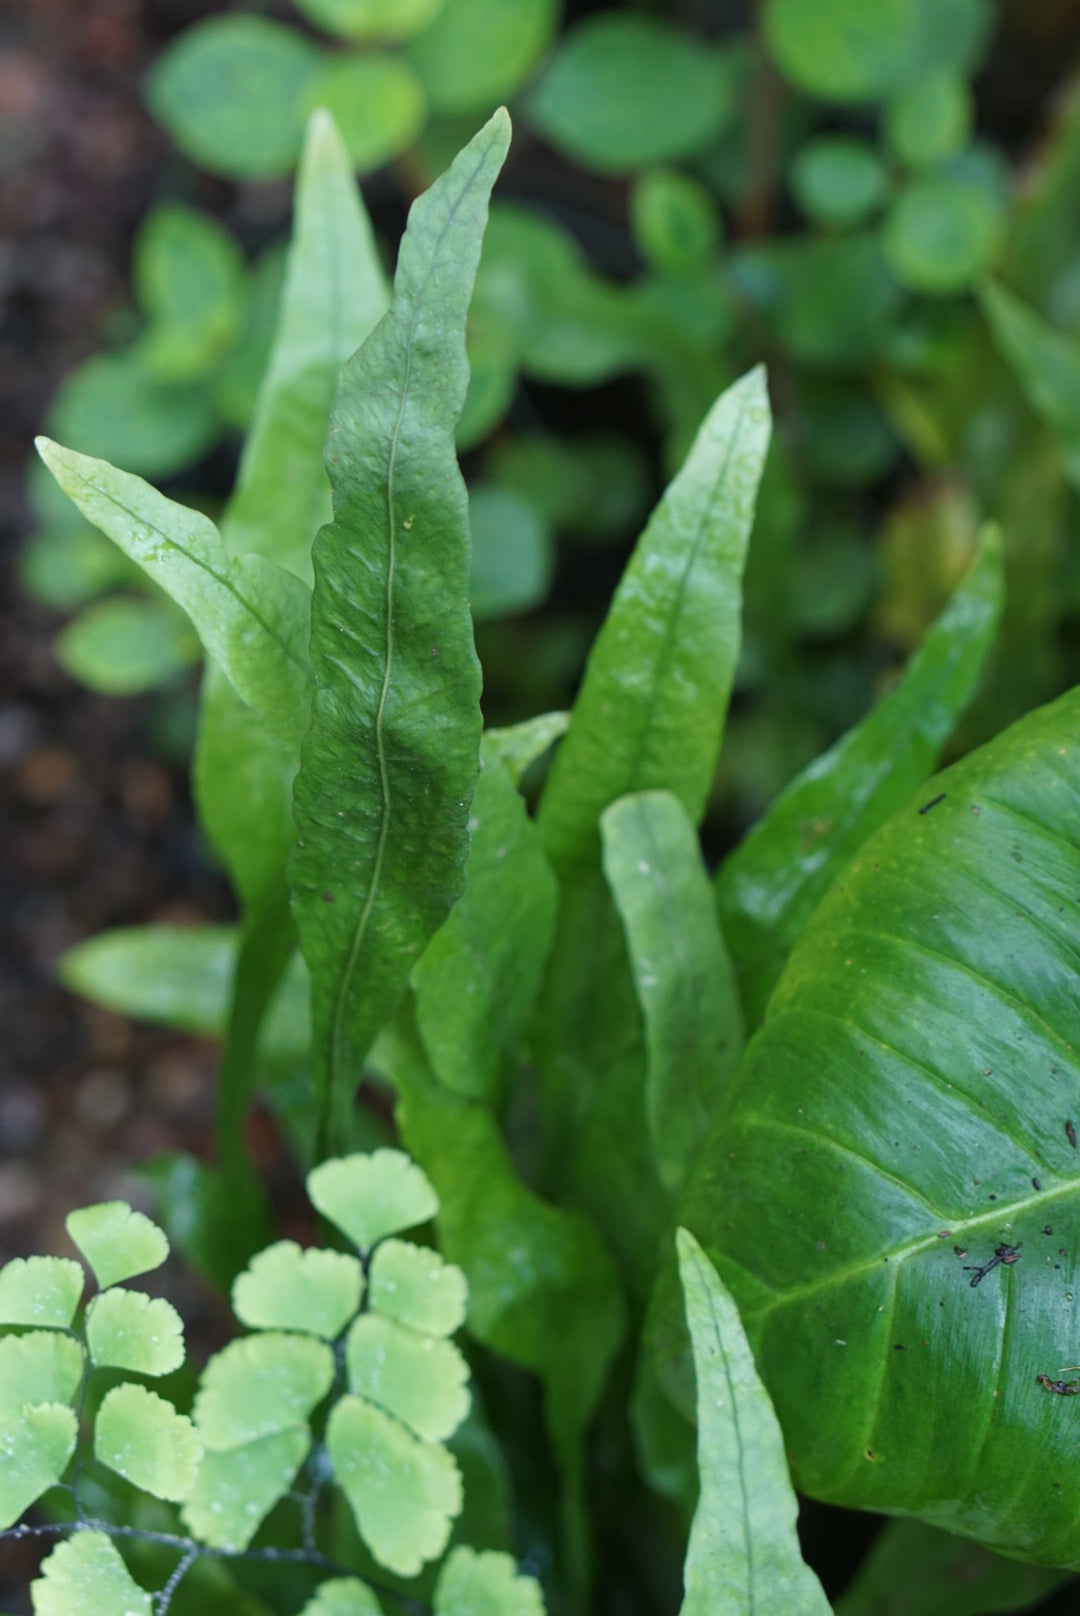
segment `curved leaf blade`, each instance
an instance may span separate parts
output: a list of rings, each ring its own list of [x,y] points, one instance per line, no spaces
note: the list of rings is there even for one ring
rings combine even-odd
[[[294,797],[298,839],[290,864],[294,913],[312,976],[315,1078],[339,1132],[366,1049],[404,991],[412,966],[460,893],[468,847],[467,817],[478,770],[480,676],[467,605],[468,559],[467,499],[454,452],[453,433],[468,383],[463,331],[491,189],[508,147],[510,120],[501,111],[484,127],[441,179],[414,206],[400,252],[392,308],[344,371],[332,414],[327,463],[334,492],[335,521],[316,538],[310,653],[318,682]]]
[[[143,1490],[159,1498],[179,1502],[186,1498],[194,1485],[204,1447],[192,1421],[177,1412],[169,1402],[136,1383],[124,1383],[113,1388],[102,1401],[95,1422],[94,1453],[97,1460]]]
[[[295,1331],[334,1340],[357,1311],[364,1288],[364,1274],[359,1262],[349,1254],[317,1249],[302,1250],[295,1242],[286,1240],[275,1243],[257,1254],[232,1287],[233,1310],[237,1318],[251,1329]]]
[[[521,1574],[510,1555],[494,1551],[477,1552],[465,1545],[459,1545],[452,1550],[440,1572],[434,1595],[434,1616],[544,1616],[544,1602],[539,1583],[533,1577]]]
[[[669,1189],[678,1189],[742,1051],[742,1019],[732,971],[696,833],[677,797],[667,792],[648,792],[621,798],[601,815],[605,874],[625,931],[646,1037],[646,1106],[651,1138],[661,1175]]]
[[[417,1331],[443,1336],[449,1336],[464,1323],[467,1305],[467,1283],[461,1270],[443,1259],[437,1252],[406,1242],[390,1239],[379,1246],[372,1259],[369,1272],[369,1306],[375,1312]]]
[[[350,1391],[395,1417],[425,1441],[436,1443],[448,1439],[468,1414],[471,1399],[468,1388],[469,1370],[460,1350],[449,1340],[410,1329],[371,1311],[360,1316],[352,1326],[346,1344],[345,1360]]]
[[[58,1545],[43,1563],[41,1577],[30,1586],[35,1616],[102,1616],[103,1612],[123,1612],[125,1616],[154,1616],[152,1597],[133,1581],[113,1541],[102,1532],[80,1531]]]
[[[208,1361],[202,1374],[193,1412],[195,1423],[206,1449],[218,1452],[239,1448],[304,1422],[331,1387],[334,1376],[334,1357],[329,1345],[313,1337],[275,1332],[267,1332],[233,1341]]]
[[[240,1552],[246,1548],[272,1507],[290,1487],[310,1448],[311,1438],[307,1426],[293,1426],[224,1452],[204,1451],[193,1486],[184,1503],[182,1516],[186,1526],[199,1540],[213,1547]]]
[[[102,1290],[132,1277],[159,1268],[169,1255],[169,1243],[163,1231],[141,1212],[134,1210],[127,1202],[118,1200],[75,1210],[67,1216],[66,1225],[69,1236],[90,1265]]]
[[[734,1302],[694,1238],[681,1228],[675,1238],[697,1382],[698,1458],[701,1493],[693,1521],[684,1574],[685,1592],[680,1616],[753,1616],[760,1610],[781,1610],[794,1616],[829,1616],[830,1606],[816,1576],[803,1562],[796,1530],[797,1505],[789,1477],[780,1427],[758,1374]]]
[[[905,1605],[911,1616],[998,1616],[1030,1609],[1067,1579],[1063,1572],[1009,1560],[977,1545],[917,1521],[901,1519],[886,1523],[836,1607],[836,1616],[896,1616]]]
[[[314,1596],[305,1606],[299,1616],[382,1616],[382,1608],[372,1591],[356,1578],[330,1578],[322,1583]]]
[[[982,294],[983,305],[995,342],[1014,373],[1031,408],[1051,427],[1060,441],[1066,474],[1074,487],[1080,487],[1080,346],[1074,338],[1048,325],[1040,315],[1000,284],[988,283]]]
[[[5,1530],[14,1524],[28,1507],[60,1479],[75,1449],[77,1430],[76,1416],[71,1409],[61,1404],[45,1403],[0,1415],[0,1445],[4,1454],[4,1462],[0,1469],[0,1530]]]
[[[182,1365],[185,1357],[182,1319],[170,1303],[160,1298],[151,1298],[140,1292],[115,1287],[96,1296],[87,1309],[86,1322],[87,1343],[94,1366],[126,1370],[151,1376],[169,1375]]]
[[[0,1325],[18,1325],[62,1329],[70,1327],[85,1285],[85,1273],[80,1263],[68,1258],[35,1256],[25,1259],[13,1259],[0,1270]]]
[[[971,568],[894,687],[863,720],[791,782],[721,867],[715,887],[724,931],[734,958],[748,1022],[755,1027],[794,943],[829,885],[861,844],[928,776],[943,744],[974,693],[1002,613],[1004,586],[1001,540],[995,529],[985,530]]]
[[[1080,692],[1074,691],[1015,725],[919,792],[945,794],[935,812],[921,816],[916,798],[869,840],[823,902],[799,942],[695,1169],[682,1211],[731,1286],[782,1423],[801,1490],[834,1502],[909,1514],[1020,1557],[1063,1566],[1080,1563],[1072,1484],[1078,1471],[1070,1401],[1053,1392],[1076,1353],[1070,1254],[1080,1237],[1080,1160],[1073,1145],[1080,1105],[1076,898],[1080,876]]]
[[[240,463],[236,486],[223,520],[223,538],[234,555],[253,551],[281,564],[310,583],[310,545],[319,526],[331,517],[330,489],[322,454],[332,399],[341,368],[386,311],[390,296],[367,214],[355,181],[353,167],[330,113],[318,109],[310,119],[296,183],[294,228],[274,345]]]
[[[308,1174],[307,1185],[312,1204],[365,1253],[386,1237],[428,1221],[438,1210],[438,1196],[424,1172],[403,1151],[380,1149],[368,1154],[360,1153],[323,1162]]]
[[[125,1015],[203,1036],[219,1036],[226,1019],[230,983],[236,965],[237,929],[224,925],[188,926],[149,925],[102,931],[67,950],[60,960],[60,976],[66,987],[97,1004]]]
[[[8,1336],[0,1339],[0,1416],[17,1416],[26,1405],[71,1403],[82,1379],[84,1362],[81,1345],[69,1336],[50,1331],[33,1331],[21,1336]]]

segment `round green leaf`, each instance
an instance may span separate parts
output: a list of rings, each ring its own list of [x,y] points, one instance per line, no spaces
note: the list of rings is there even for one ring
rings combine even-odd
[[[364,1277],[360,1263],[351,1255],[318,1249],[302,1250],[295,1242],[286,1240],[272,1244],[253,1258],[246,1271],[237,1277],[232,1290],[233,1309],[238,1319],[251,1328],[299,1331],[333,1340],[356,1313],[363,1293]]]
[[[257,15],[214,16],[185,30],[159,58],[148,80],[147,97],[150,109],[189,158],[207,168],[240,179],[268,178],[288,173],[300,152],[306,115],[305,97],[310,81],[322,59],[320,52],[298,32]]]
[[[836,1504],[911,1515],[1037,1563],[1074,1567],[1078,1562],[1076,1404],[1044,1383],[1073,1379],[1078,1309],[1074,1262],[1080,1234],[1080,1002],[1076,993],[1077,895],[1080,890],[1080,691],[1072,691],[931,781],[861,849],[813,916],[773,994],[765,1022],[702,1149],[685,1208],[738,1301],[759,1368],[776,1405],[800,1490]]]
[[[321,1584],[315,1595],[305,1606],[299,1616],[382,1616],[382,1609],[371,1590],[356,1578],[331,1578]]]
[[[941,174],[914,180],[896,201],[884,231],[883,242],[886,257],[897,278],[912,290],[928,294],[947,296],[966,290],[990,267],[1003,240],[1006,213],[1001,202],[986,186],[961,178]]]
[[[514,1561],[508,1554],[492,1551],[477,1552],[460,1544],[452,1550],[441,1569],[436,1587],[434,1605],[436,1616],[544,1616],[545,1608],[540,1585],[534,1578],[519,1574]]]
[[[310,1432],[306,1426],[293,1426],[226,1452],[204,1451],[195,1482],[181,1511],[187,1528],[196,1538],[213,1547],[239,1552],[245,1549],[272,1507],[290,1487],[310,1448]]]
[[[445,0],[297,0],[298,9],[315,24],[331,33],[353,40],[372,38],[402,40],[411,37],[429,24],[445,4]]]
[[[961,151],[969,139],[974,110],[971,92],[966,82],[955,73],[940,71],[922,78],[901,91],[888,103],[885,113],[885,133],[890,148],[900,161],[914,168],[939,163]]]
[[[76,1416],[69,1407],[47,1403],[23,1408],[20,1412],[0,1415],[0,1450],[5,1458],[0,1470],[0,1531],[14,1524],[28,1507],[60,1479],[75,1449],[77,1429]]]
[[[138,1384],[124,1383],[110,1390],[100,1405],[95,1423],[94,1452],[97,1460],[146,1492],[164,1500],[183,1501],[194,1485],[204,1446],[191,1420],[177,1412],[168,1401]]]
[[[133,1581],[115,1544],[104,1533],[84,1530],[59,1543],[43,1563],[41,1577],[30,1586],[35,1616],[120,1616],[153,1616],[153,1603],[150,1595]]]
[[[431,111],[441,114],[482,114],[513,95],[525,81],[551,38],[558,17],[558,0],[446,0],[431,25],[411,40],[405,51],[421,79]]]
[[[415,1576],[426,1562],[441,1556],[448,1540],[452,1521],[460,1512],[463,1500],[460,1472],[453,1457],[444,1447],[427,1443],[413,1436],[400,1422],[359,1397],[346,1395],[334,1406],[328,1422],[326,1440],[335,1475],[350,1504],[361,1535],[379,1563],[402,1576]]]
[[[307,1336],[278,1333],[266,1333],[234,1341],[209,1360],[203,1372],[194,1407],[194,1419],[206,1448],[225,1452],[302,1423],[330,1389],[334,1373],[333,1351],[323,1342]]]
[[[765,12],[766,39],[778,66],[797,88],[826,101],[853,102],[872,100],[889,92],[906,75],[920,45],[920,16],[914,0],[833,0],[768,0]]]
[[[245,270],[242,256],[232,237],[214,220],[179,202],[158,204],[147,216],[136,239],[133,268],[136,291],[151,324],[137,345],[137,356],[150,374],[163,382],[183,383],[201,379],[212,372],[234,340],[242,319],[245,299]]]
[[[152,1299],[143,1293],[115,1287],[95,1297],[88,1308],[86,1318],[87,1341],[92,1361],[96,1366],[127,1370],[151,1376],[167,1375],[184,1363],[183,1323],[175,1309],[164,1299]]]
[[[887,342],[902,300],[902,290],[887,265],[877,237],[868,233],[835,238],[801,240],[780,248],[783,282],[775,320],[780,339],[793,355],[809,364],[840,368],[864,368],[869,357],[880,352]]]
[[[117,597],[88,606],[68,624],[55,642],[56,657],[67,673],[92,690],[111,696],[136,695],[172,682],[196,661],[201,653],[199,641],[186,617],[163,601]]]
[[[426,110],[423,90],[413,70],[401,57],[375,53],[331,57],[309,83],[306,100],[307,109],[325,108],[333,117],[354,165],[363,173],[376,168],[410,146],[423,126]]]
[[[478,484],[469,489],[471,535],[470,601],[475,622],[528,610],[543,601],[550,585],[553,563],[551,534],[539,511],[517,492],[489,484]]]
[[[27,1404],[67,1404],[73,1400],[83,1375],[83,1351],[79,1344],[69,1336],[50,1331],[35,1331],[23,1336],[10,1336],[0,1339],[0,1417],[17,1416]]]
[[[163,1231],[147,1217],[122,1200],[99,1204],[72,1212],[65,1221],[69,1236],[90,1265],[102,1290],[136,1275],[157,1269],[169,1255],[169,1243]]]
[[[438,1209],[438,1200],[425,1174],[403,1152],[381,1148],[369,1154],[356,1154],[323,1162],[308,1174],[307,1187],[313,1205],[364,1252],[384,1238],[430,1220]]]
[[[792,165],[790,177],[792,191],[803,212],[812,219],[827,225],[846,226],[859,223],[883,203],[888,193],[888,172],[870,142],[851,137],[837,135],[819,137],[801,148]]]
[[[73,1259],[41,1256],[14,1260],[0,1269],[0,1325],[19,1325],[61,1329],[70,1327],[85,1285],[85,1274],[81,1265]]]
[[[374,1254],[369,1273],[369,1305],[371,1309],[412,1329],[440,1336],[450,1335],[465,1322],[468,1286],[460,1268],[446,1262],[436,1251],[390,1238]]]
[[[95,529],[76,516],[76,523],[47,528],[32,535],[18,558],[20,584],[33,599],[55,610],[68,611],[131,579],[131,564],[118,548]]]
[[[237,949],[236,929],[231,926],[179,926],[155,925],[102,932],[68,950],[60,960],[60,976],[66,986],[93,1002],[124,1015],[204,1036],[219,1036],[223,1033]]]
[[[631,195],[631,217],[636,242],[644,258],[659,272],[677,275],[706,267],[719,244],[721,231],[720,219],[711,195],[703,185],[691,176],[672,169],[658,168],[645,173],[637,182]]]
[[[145,477],[164,478],[202,457],[218,435],[219,425],[206,393],[198,388],[166,387],[149,376],[133,355],[104,353],[89,358],[67,376],[48,416],[48,432],[67,446]]]
[[[619,172],[693,153],[709,142],[735,112],[734,88],[725,58],[708,44],[672,23],[645,16],[607,13],[584,20],[571,29],[529,102],[531,121],[552,143],[574,160],[601,170]]]
[[[398,1418],[418,1436],[432,1443],[446,1440],[456,1429],[469,1411],[468,1366],[455,1344],[440,1337],[416,1332],[378,1314],[368,1312],[355,1320],[346,1343],[346,1361],[350,1390]]]

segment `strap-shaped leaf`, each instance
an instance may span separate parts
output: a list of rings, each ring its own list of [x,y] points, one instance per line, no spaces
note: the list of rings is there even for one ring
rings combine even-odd
[[[133,1484],[160,1499],[183,1501],[193,1487],[204,1447],[191,1420],[176,1411],[165,1399],[135,1383],[124,1383],[112,1389],[102,1401],[95,1421],[94,1444],[95,1458]]]
[[[143,1213],[133,1210],[126,1201],[112,1201],[77,1210],[67,1216],[66,1227],[71,1239],[90,1265],[102,1290],[160,1266],[169,1255],[169,1244],[164,1232]]]
[[[414,1330],[442,1336],[449,1336],[465,1322],[468,1285],[461,1270],[430,1249],[390,1238],[376,1249],[369,1271],[369,1308]]]
[[[429,1220],[438,1210],[438,1197],[424,1172],[401,1151],[380,1149],[368,1154],[360,1153],[323,1162],[308,1174],[307,1185],[312,1204],[365,1253],[382,1239]]]
[[[181,1512],[186,1526],[197,1539],[213,1547],[239,1552],[245,1549],[272,1507],[290,1487],[310,1448],[310,1432],[306,1426],[292,1426],[226,1452],[204,1451],[196,1477]]]
[[[761,1610],[782,1610],[789,1616],[829,1616],[831,1608],[815,1574],[803,1563],[796,1528],[797,1504],[788,1474],[782,1434],[767,1394],[760,1381],[734,1302],[694,1238],[681,1228],[677,1235],[678,1257],[697,1386],[699,1500],[693,1522],[684,1573],[684,1597],[680,1616],[754,1616]]]
[[[350,1390],[395,1416],[426,1441],[439,1443],[452,1435],[469,1411],[468,1366],[455,1344],[443,1338],[414,1331],[376,1313],[366,1313],[355,1320],[346,1342],[346,1365]]]
[[[562,711],[552,711],[521,722],[515,725],[488,730],[484,734],[484,745],[498,757],[515,785],[519,785],[526,771],[544,755],[566,732],[570,719],[569,713]]]
[[[143,1293],[116,1287],[95,1297],[87,1309],[86,1321],[87,1341],[92,1361],[98,1367],[109,1367],[154,1376],[167,1375],[184,1363],[183,1323],[177,1311],[164,1299],[152,1299]]]
[[[419,1440],[394,1418],[359,1397],[346,1395],[333,1407],[327,1427],[326,1440],[335,1475],[347,1497],[362,1536],[379,1563],[402,1576],[414,1576],[427,1561],[437,1558],[445,1548],[453,1519],[460,1513],[463,1499],[460,1474],[456,1462],[444,1447]]]
[[[36,447],[59,484],[84,514],[138,564],[187,612],[208,654],[218,662],[243,700],[258,713],[279,742],[294,754],[308,717],[310,678],[305,652],[309,591],[292,575],[255,555],[231,560],[213,523],[203,514],[166,498],[140,478],[41,438]]]
[[[512,781],[485,738],[481,751],[482,768],[472,806],[466,889],[420,959],[413,973],[417,1020],[429,1056],[440,1080],[460,1093],[499,1104],[506,1069],[518,1053],[528,1027],[553,931],[557,892],[555,879],[540,848],[538,831]]]
[[[30,1586],[35,1616],[117,1616],[153,1616],[153,1603],[150,1595],[134,1583],[114,1542],[102,1532],[82,1530],[58,1544],[42,1565],[42,1576]]]
[[[361,1060],[405,988],[412,966],[462,890],[468,846],[468,811],[478,772],[480,668],[474,651],[467,599],[469,541],[466,492],[455,459],[453,434],[468,382],[463,332],[491,190],[507,149],[510,120],[500,111],[413,208],[400,252],[392,308],[345,369],[335,401],[327,450],[336,520],[316,538],[310,655],[318,682],[294,797],[298,837],[290,868],[295,916],[312,978],[315,1071],[324,1103],[346,1114]]]
[[[156,925],[120,928],[99,933],[67,950],[61,958],[60,973],[65,986],[93,1002],[130,1017],[205,1036],[219,1036],[225,1023],[230,985],[236,962],[237,939],[235,926],[176,926]],[[251,713],[246,709],[249,728]]]
[[[333,1384],[334,1356],[328,1345],[310,1336],[268,1332],[234,1341],[209,1360],[203,1372],[194,1407],[194,1419],[206,1448],[215,1451],[227,1451],[304,1422]]]
[[[26,1509],[61,1478],[75,1448],[77,1429],[76,1417],[71,1409],[59,1404],[46,1403],[0,1414],[0,1449],[5,1457],[0,1469],[0,1530],[5,1530],[16,1522]]]
[[[25,1259],[14,1259],[0,1270],[0,1324],[65,1329],[71,1325],[86,1282],[82,1265],[69,1258],[35,1256]]]
[[[270,1246],[253,1258],[246,1271],[237,1277],[232,1290],[233,1310],[239,1320],[252,1328],[303,1332],[333,1340],[358,1310],[365,1280],[360,1263],[353,1256],[328,1250],[302,1250],[295,1242],[284,1240]]]
[[[434,1596],[435,1616],[544,1616],[544,1601],[539,1583],[532,1577],[519,1574],[514,1561],[508,1554],[492,1551],[479,1552],[460,1544],[452,1550],[440,1572]]]
[[[354,1578],[331,1578],[321,1584],[313,1598],[306,1604],[299,1616],[382,1616],[381,1606],[373,1593],[365,1584]]]
[[[983,292],[983,304],[996,344],[1012,369],[1032,409],[1056,432],[1061,444],[1066,474],[1075,487],[1080,486],[1080,345],[1073,336],[1048,325],[1042,317],[1003,286],[992,283]]]
[[[624,797],[606,809],[601,819],[605,874],[624,928],[638,998],[644,1017],[646,1040],[646,1106],[651,1138],[662,1177],[670,1190],[678,1189],[727,1082],[733,1074],[742,1050],[742,1017],[730,962],[696,833],[677,797],[668,792],[650,792]]]
[[[899,1519],[885,1524],[836,1606],[836,1616],[892,1616],[901,1600],[907,1604],[912,1616],[999,1616],[1005,1612],[1021,1612],[1040,1605],[1048,1594],[1068,1579],[1069,1573],[1007,1559],[978,1545],[918,1521]]]
[[[331,116],[322,109],[311,116],[296,181],[293,233],[274,343],[240,464],[236,487],[223,520],[223,537],[234,554],[253,552],[270,558],[311,581],[310,547],[317,528],[331,516],[330,490],[322,457],[331,402],[341,369],[389,305],[389,290],[351,163]]]
[[[1080,889],[1080,690],[1019,722],[926,785],[863,847],[820,905],[795,949],[691,1176],[681,1211],[729,1281],[782,1423],[799,1489],[837,1502],[916,1515],[1027,1559],[1072,1566],[1080,1557],[1076,1509],[1064,1481],[1076,1460],[1072,1402],[1054,1390],[1074,1356],[1073,1252],[1080,1204],[1080,1057],[1076,894]]]
[[[1003,606],[1004,580],[1000,537],[988,528],[970,570],[908,664],[900,681],[860,723],[791,782],[720,869],[716,886],[723,926],[736,966],[748,1022],[755,1026],[795,941],[826,890],[865,839],[906,800],[930,772],[945,741],[974,694],[988,652],[993,643]]]
[[[72,1401],[82,1379],[84,1359],[81,1346],[71,1337],[50,1331],[34,1331],[22,1336],[10,1336],[0,1339],[0,1417],[17,1416],[25,1405],[49,1403],[66,1404]]]

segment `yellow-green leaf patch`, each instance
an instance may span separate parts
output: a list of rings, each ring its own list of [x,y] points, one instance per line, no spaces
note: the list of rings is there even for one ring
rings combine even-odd
[[[467,1414],[469,1406],[468,1367],[457,1346],[441,1337],[419,1333],[371,1312],[356,1319],[346,1343],[346,1363],[350,1389],[398,1418],[419,1436],[430,1442],[443,1441],[451,1435]]]
[[[182,1513],[185,1524],[195,1537],[214,1547],[239,1552],[246,1548],[267,1514],[292,1483],[310,1447],[310,1434],[306,1426],[293,1426],[226,1452],[204,1451],[193,1487],[185,1501]]]
[[[23,1409],[20,1413],[0,1416],[0,1530],[5,1530],[16,1522],[26,1509],[61,1478],[75,1447],[77,1425],[74,1413],[66,1406],[50,1403]]]
[[[194,1418],[205,1445],[215,1451],[228,1451],[303,1422],[331,1387],[334,1373],[333,1353],[325,1343],[306,1335],[269,1332],[232,1342],[206,1364],[194,1406]]]
[[[132,1209],[128,1203],[120,1200],[99,1204],[72,1212],[66,1219],[66,1226],[71,1239],[90,1265],[102,1290],[129,1278],[157,1268],[165,1261],[169,1253],[169,1243],[163,1231],[143,1214]]]
[[[175,1309],[164,1299],[152,1299],[143,1293],[116,1287],[102,1293],[91,1302],[86,1317],[87,1341],[93,1363],[97,1366],[127,1370],[151,1376],[167,1375],[184,1363],[183,1323]]]
[[[364,1252],[370,1250],[379,1240],[429,1220],[438,1209],[438,1199],[425,1174],[403,1152],[381,1148],[369,1154],[357,1154],[323,1162],[308,1175],[307,1186],[313,1205]]]
[[[153,1616],[152,1597],[133,1581],[115,1545],[103,1532],[81,1531],[57,1545],[43,1564],[41,1577],[30,1586],[35,1616],[104,1616]]]
[[[286,1240],[275,1243],[258,1254],[234,1283],[232,1295],[234,1312],[239,1320],[253,1329],[274,1329],[307,1333],[333,1340],[358,1310],[365,1280],[360,1263],[351,1255],[318,1249],[302,1250],[295,1242]]]
[[[467,1284],[462,1269],[446,1262],[437,1252],[395,1239],[387,1239],[374,1253],[369,1272],[369,1306],[375,1312],[416,1330],[440,1336],[450,1335],[464,1323],[467,1303]]]
[[[44,1256],[35,1256],[25,1259],[15,1259],[0,1269],[0,1325],[18,1325],[64,1329],[71,1325],[85,1284],[85,1274],[80,1264],[72,1259]]]
[[[141,1489],[163,1499],[179,1502],[186,1498],[194,1483],[204,1447],[191,1421],[156,1394],[135,1383],[123,1383],[108,1393],[100,1406],[95,1425],[94,1453],[97,1460]]]
[[[0,1340],[0,1418],[17,1415],[27,1404],[68,1403],[73,1399],[83,1373],[83,1353],[79,1344],[69,1336],[50,1331],[36,1331],[20,1337],[12,1336]]]

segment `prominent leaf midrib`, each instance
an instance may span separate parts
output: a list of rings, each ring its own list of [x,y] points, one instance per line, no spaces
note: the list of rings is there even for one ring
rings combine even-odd
[[[835,1270],[817,1280],[777,1293],[776,1300],[747,1310],[746,1319],[756,1325],[778,1310],[814,1295],[845,1284],[850,1280],[879,1270],[885,1260],[900,1266],[910,1257],[926,1250],[940,1249],[940,1234],[936,1232],[859,1261],[844,1268]],[[948,1234],[966,1235],[986,1228],[997,1230],[1010,1227],[1016,1215],[1080,1194],[1080,1175],[1053,1190],[1042,1191],[1018,1201],[998,1205],[991,1211],[951,1222]]]
[[[411,384],[416,333],[424,303],[448,231],[488,159],[485,150],[452,205],[434,243],[427,269],[415,297],[406,341],[405,372],[388,457],[386,483],[388,538],[385,663],[375,719],[375,742],[382,799],[379,831],[370,882],[345,963],[334,1004],[329,1065],[330,1093],[335,1091],[345,1032],[345,1019],[349,990],[379,890],[391,819],[392,801],[383,738],[383,724],[393,670],[394,640],[393,604],[396,569],[396,520],[394,506],[394,477],[401,430]]]
[[[724,1348],[720,1322],[717,1315],[713,1291],[701,1269],[702,1263],[698,1251],[693,1251],[693,1259],[699,1271],[699,1282],[708,1302],[709,1313],[724,1373],[736,1436],[736,1457],[740,1504],[739,1514],[743,1538],[743,1562],[745,1566],[748,1612],[755,1613],[754,1536],[749,1517],[744,1446],[741,1427],[739,1399],[736,1394],[727,1354]]]
[[[778,1133],[793,1134],[851,1158],[870,1170],[875,1176],[895,1184],[905,1195],[918,1202],[941,1223],[949,1222],[948,1214],[944,1212],[912,1185],[851,1145],[831,1136],[783,1119],[751,1115],[744,1119],[746,1126]]]
[[[713,510],[725,485],[736,446],[740,438],[747,405],[740,400],[736,417],[728,439],[723,460],[713,484],[708,501],[700,519],[687,561],[679,576],[673,608],[667,615],[662,639],[653,663],[652,700],[643,711],[635,738],[632,764],[628,766],[628,782],[624,789],[630,791],[641,785],[642,762],[654,727],[656,692],[667,682],[667,677],[674,660],[675,648],[681,638],[680,629],[690,578],[698,564]]]
[[[167,535],[151,521],[129,508],[112,493],[96,483],[91,483],[97,493],[137,525],[148,529],[169,549],[174,551],[205,573],[230,594],[245,613],[253,619],[279,648],[292,665],[310,682],[310,671],[295,655],[278,633],[239,591],[230,577],[220,573],[210,564]]]

